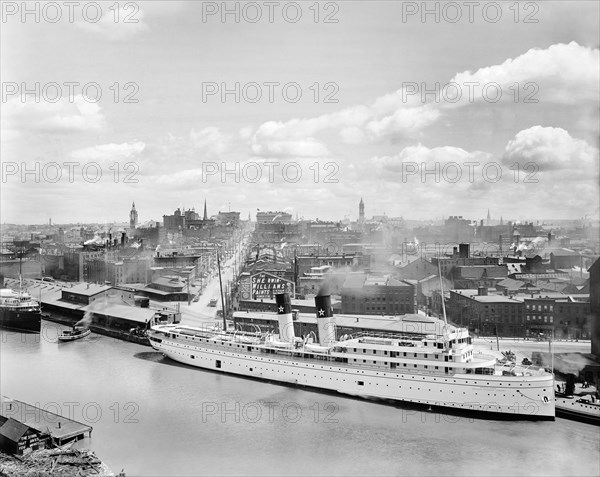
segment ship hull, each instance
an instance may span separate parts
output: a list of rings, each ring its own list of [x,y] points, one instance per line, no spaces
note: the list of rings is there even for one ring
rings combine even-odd
[[[554,420],[555,414],[552,377],[511,377],[509,381],[505,376],[485,375],[427,375],[384,371],[374,368],[364,368],[312,359],[306,359],[261,352],[244,352],[248,347],[235,345],[241,352],[232,351],[228,345],[222,346],[208,342],[204,345],[182,343],[175,339],[151,339],[151,345],[170,359],[189,365],[214,371],[296,386],[303,386],[365,398],[392,401],[454,409],[477,415],[501,415],[518,419],[541,419]]]
[[[41,310],[27,311],[21,311],[17,309],[12,309],[0,308],[0,327],[6,329],[24,332],[40,333],[41,329]]]

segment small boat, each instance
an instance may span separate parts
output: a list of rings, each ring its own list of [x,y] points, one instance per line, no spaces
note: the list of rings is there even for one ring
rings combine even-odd
[[[62,332],[62,333],[58,335],[58,341],[62,342],[73,341],[84,337],[90,334],[92,332],[87,328],[73,326],[72,330],[66,330]]]

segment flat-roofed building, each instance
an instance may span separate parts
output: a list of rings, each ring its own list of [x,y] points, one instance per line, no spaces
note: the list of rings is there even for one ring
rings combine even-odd
[[[102,298],[106,295],[111,288],[109,285],[100,285],[89,283],[81,283],[69,288],[62,289],[62,300],[69,301],[69,302],[87,305],[93,303],[93,302]]]
[[[342,313],[349,314],[379,314],[398,315],[415,312],[415,289],[412,285],[389,276],[379,276],[357,273],[348,275],[342,289]]]

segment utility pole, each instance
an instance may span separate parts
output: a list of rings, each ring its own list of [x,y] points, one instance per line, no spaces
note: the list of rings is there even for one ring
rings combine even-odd
[[[498,352],[499,350],[499,340],[498,329],[498,325],[496,324],[495,328],[496,334],[497,350]]]

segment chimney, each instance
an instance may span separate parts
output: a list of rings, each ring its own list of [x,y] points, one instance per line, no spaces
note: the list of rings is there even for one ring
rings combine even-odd
[[[453,256],[452,254],[453,258],[454,258],[458,256],[458,247],[453,247]]]
[[[488,288],[486,287],[478,287],[478,296],[487,296],[488,294]]]
[[[329,347],[335,342],[335,322],[332,311],[330,295],[317,295],[315,298],[316,313],[318,329],[319,344],[322,346]]]
[[[547,238],[548,244],[551,244],[552,240],[552,235],[551,231],[549,232],[548,233]]]
[[[295,338],[292,309],[290,297],[288,293],[275,294],[279,326],[279,337],[281,341],[292,343],[294,342]]]
[[[470,252],[469,250],[470,246],[468,243],[462,243],[460,244],[459,245],[459,257],[462,258],[469,258]]]

